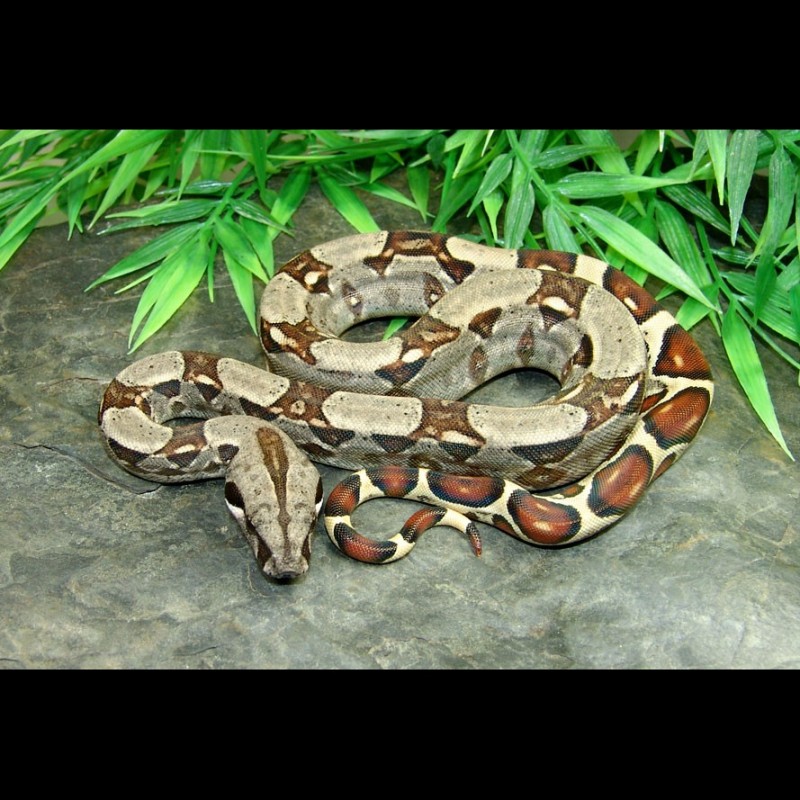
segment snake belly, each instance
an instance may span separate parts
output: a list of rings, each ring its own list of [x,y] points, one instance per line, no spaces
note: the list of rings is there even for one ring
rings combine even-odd
[[[482,547],[473,520],[485,522],[524,541],[546,546],[583,541],[620,519],[691,443],[705,420],[714,391],[709,365],[694,341],[650,295],[621,272],[595,258],[552,251],[499,249],[440,234],[403,231],[353,235],[317,246],[291,259],[266,286],[260,306],[261,337],[271,372],[207,352],[171,351],[133,362],[108,385],[98,418],[111,456],[125,469],[153,481],[170,482],[226,477],[225,498],[266,575],[284,580],[306,572],[321,490],[318,474],[308,460],[359,471],[330,492],[324,524],[332,541],[344,554],[369,563],[386,563],[406,555],[424,530],[435,524],[451,524],[467,533],[476,553]],[[464,401],[463,396],[493,377],[521,366],[544,370],[561,382],[558,394],[532,406],[507,408]],[[397,536],[379,542],[354,530],[350,516],[357,505],[376,496],[407,497],[440,507],[416,513]],[[392,315],[416,317],[414,324],[383,342],[354,343],[340,338],[347,329],[367,319]],[[199,417],[202,421],[176,427],[165,424],[176,417]]]

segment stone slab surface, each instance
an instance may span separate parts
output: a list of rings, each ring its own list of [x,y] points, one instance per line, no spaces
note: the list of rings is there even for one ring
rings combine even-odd
[[[705,323],[694,332],[714,367],[717,384],[715,404],[703,432],[685,456],[651,487],[634,512],[596,539],[561,551],[535,548],[483,526],[484,556],[478,560],[455,530],[437,529],[426,534],[408,559],[378,568],[347,560],[330,544],[320,524],[309,575],[290,585],[273,584],[262,577],[223,501],[221,482],[163,487],[126,475],[107,459],[96,428],[97,405],[107,382],[128,363],[127,334],[140,289],[115,296],[116,285],[84,293],[87,283],[152,236],[152,232],[77,235],[68,242],[64,226],[38,230],[0,276],[0,666],[11,668],[296,668],[345,669],[402,668],[800,668],[800,561],[798,465],[785,456],[756,419],[733,378],[713,329]],[[215,305],[200,291],[136,357],[172,348],[203,349],[263,364],[260,348],[237,305],[223,268],[219,270]],[[297,217],[297,238],[280,237],[275,246],[278,264],[307,247],[352,231],[314,192]],[[788,445],[800,456],[800,419],[796,378],[769,351],[761,351]],[[415,506],[383,499],[364,506],[355,517],[361,528],[378,534],[392,532]],[[490,390],[498,397],[548,390],[535,375],[509,376]],[[373,213],[384,228],[420,227],[413,213],[377,203]],[[344,472],[322,468],[327,492]]]

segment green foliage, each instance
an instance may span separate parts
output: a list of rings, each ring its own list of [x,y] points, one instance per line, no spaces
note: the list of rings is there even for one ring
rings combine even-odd
[[[117,263],[87,288],[129,277],[119,292],[146,281],[132,324],[129,340],[133,351],[163,326],[205,277],[213,300],[213,269],[219,253],[250,324],[256,331],[256,281],[265,282],[274,274],[273,240],[280,234],[292,235],[294,216],[313,181],[348,223],[362,233],[379,229],[365,200],[371,194],[416,209],[421,227],[443,232],[471,227],[470,239],[504,247],[542,247],[594,254],[625,270],[641,284],[651,275],[663,282],[659,297],[679,291],[684,297],[676,317],[687,330],[707,318],[721,337],[732,368],[757,414],[787,454],[754,340],[759,339],[796,371],[800,328],[800,212],[798,178],[800,130],[644,131],[624,150],[608,130],[368,130],[364,131],[164,130],[32,130],[0,132],[0,270],[47,214],[58,208],[66,217],[70,236],[104,219],[112,223],[103,235],[131,227],[168,226],[155,238]],[[765,212],[758,231],[745,214],[757,173],[766,176]]]

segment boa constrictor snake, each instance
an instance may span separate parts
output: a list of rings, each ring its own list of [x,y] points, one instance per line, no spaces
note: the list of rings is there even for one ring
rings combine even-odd
[[[261,338],[272,372],[205,352],[171,351],[144,358],[123,369],[106,388],[98,418],[109,452],[121,467],[141,477],[165,483],[225,477],[225,498],[266,576],[289,580],[308,570],[312,535],[323,498],[320,476],[308,459],[359,471],[331,491],[325,510],[326,529],[333,543],[349,557],[384,564],[406,555],[422,532],[435,524],[451,525],[466,533],[476,554],[481,548],[476,519],[532,544],[559,545],[584,540],[619,520],[690,444],[706,419],[714,390],[709,365],[693,339],[650,294],[618,270],[592,257],[545,250],[505,250],[439,234],[405,231],[348,236],[316,247],[291,259],[266,286],[260,306]],[[527,407],[503,408],[459,399],[494,376],[521,366],[547,371],[561,383],[557,395]],[[355,532],[349,517],[358,504],[377,496],[407,497],[437,507],[416,512],[397,535],[382,542]],[[360,321],[389,315],[420,317],[413,325],[382,342],[352,343],[338,337]],[[186,425],[164,424],[180,416],[205,420]]]

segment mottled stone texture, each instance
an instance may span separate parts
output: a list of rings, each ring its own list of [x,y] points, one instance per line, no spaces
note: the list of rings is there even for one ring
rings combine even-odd
[[[221,482],[161,487],[124,474],[106,456],[96,429],[97,406],[105,384],[128,362],[127,332],[140,289],[116,296],[108,286],[86,294],[83,288],[106,268],[152,236],[151,232],[76,235],[68,242],[64,226],[37,231],[0,276],[0,665],[14,668],[766,668],[800,666],[800,540],[798,533],[798,465],[789,461],[752,414],[725,361],[720,342],[707,322],[694,333],[713,364],[719,387],[705,430],[681,461],[652,486],[631,516],[592,541],[557,551],[534,548],[484,526],[484,557],[474,558],[466,541],[449,528],[428,532],[410,557],[393,565],[374,567],[347,560],[331,546],[320,525],[310,574],[291,586],[264,580],[223,501]],[[260,346],[247,325],[221,267],[214,306],[201,290],[137,356],[172,348],[203,349],[262,364]],[[303,248],[352,231],[315,192],[297,218],[297,238],[280,237],[276,258],[284,261]],[[777,409],[791,448],[800,455],[797,378],[768,351],[762,351]],[[409,513],[408,503],[381,500],[363,507],[355,518],[364,530],[389,532]],[[553,389],[550,379],[509,375],[487,391],[497,400]],[[421,226],[411,211],[374,204],[380,225],[397,228]],[[323,469],[327,491],[344,473]]]

